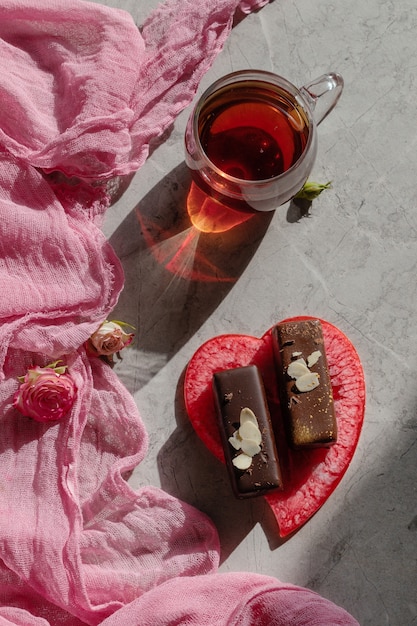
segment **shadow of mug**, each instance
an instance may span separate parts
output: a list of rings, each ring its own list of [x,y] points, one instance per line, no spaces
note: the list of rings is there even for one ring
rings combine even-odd
[[[190,173],[185,164],[181,164],[164,177],[132,210],[110,238],[110,242],[121,261],[125,275],[125,285],[113,314],[114,318],[126,320],[137,328],[135,343],[138,350],[161,355],[161,362],[166,363],[197,330],[218,306],[244,271],[260,244],[273,216],[273,212],[265,213],[254,212],[249,218],[225,232],[201,232],[192,225],[186,207],[191,181]]]
[[[109,239],[122,264],[125,274],[125,285],[113,314],[115,318],[128,321],[136,326],[136,339],[118,375],[133,394],[146,385],[194,334],[227,295],[252,259],[268,228],[274,213],[252,213],[234,224],[233,228],[220,232],[202,232],[192,224],[187,208],[192,176],[183,162],[161,180],[131,211]],[[276,523],[265,501],[237,502],[231,491],[225,467],[208,451],[197,437],[185,411],[183,396],[183,376],[180,374],[176,389],[175,408],[176,427],[159,451],[157,460],[161,486],[164,490],[203,511],[214,521],[220,535],[222,547],[221,560],[225,560],[257,523],[261,524],[273,549],[281,544],[276,531]],[[187,459],[187,463],[178,463],[178,459]]]

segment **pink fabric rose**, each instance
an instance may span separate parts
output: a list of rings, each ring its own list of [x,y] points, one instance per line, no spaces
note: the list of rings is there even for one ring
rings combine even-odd
[[[70,375],[66,373],[66,366],[59,366],[55,363],[45,367],[36,366],[29,368],[25,376],[21,378],[21,384],[13,399],[13,406],[22,414],[39,422],[49,422],[58,421],[65,417],[72,408],[77,392],[76,386]]]
[[[110,357],[119,352],[133,341],[134,335],[135,334],[126,332],[123,327],[129,325],[123,322],[109,321],[105,321],[101,325],[93,334],[90,338],[87,345],[88,350],[92,355]]]

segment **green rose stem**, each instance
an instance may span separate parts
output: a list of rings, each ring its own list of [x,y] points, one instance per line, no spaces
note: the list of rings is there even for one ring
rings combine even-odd
[[[52,369],[58,376],[65,373],[67,369],[67,365],[58,366],[57,364],[62,362],[60,359],[56,361],[43,367],[39,368],[44,370],[48,369]],[[25,376],[19,376],[18,379],[19,382],[24,382],[26,378],[26,374]]]

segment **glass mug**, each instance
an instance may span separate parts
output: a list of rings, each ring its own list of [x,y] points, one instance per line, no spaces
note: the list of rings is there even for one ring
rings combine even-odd
[[[185,135],[185,161],[191,172],[194,183],[209,196],[226,206],[242,210],[270,211],[292,199],[302,188],[312,169],[317,153],[317,126],[335,106],[343,90],[343,79],[338,73],[325,74],[299,89],[283,78],[270,72],[255,70],[243,70],[224,76],[212,84],[199,99],[188,120]]]

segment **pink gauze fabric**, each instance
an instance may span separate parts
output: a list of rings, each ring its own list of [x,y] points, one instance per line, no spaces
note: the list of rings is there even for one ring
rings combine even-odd
[[[219,548],[216,530],[203,514],[154,486],[134,491],[124,478],[146,455],[147,436],[135,404],[110,367],[85,353],[84,342],[115,306],[123,284],[122,266],[100,230],[100,219],[109,204],[108,181],[137,170],[147,158],[149,147],[192,99],[201,78],[219,52],[231,28],[236,9],[247,13],[266,4],[266,0],[168,0],[152,13],[139,30],[126,12],[75,0],[2,0],[0,8],[0,285],[0,376],[1,427],[0,432],[0,624],[77,626],[84,624],[129,625],[216,624],[357,624],[345,611],[311,592],[257,574],[217,574]],[[18,381],[30,364],[45,365],[58,357],[65,361],[79,391],[69,418],[53,425],[40,424],[22,416],[11,405]]]

